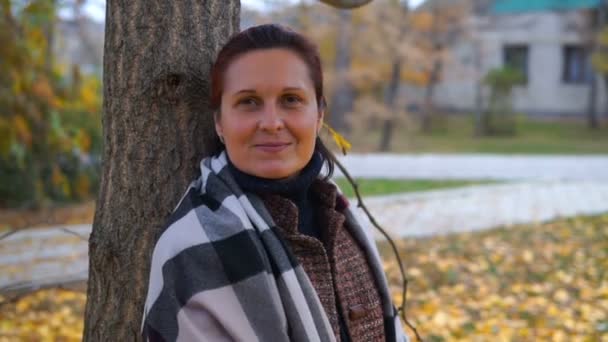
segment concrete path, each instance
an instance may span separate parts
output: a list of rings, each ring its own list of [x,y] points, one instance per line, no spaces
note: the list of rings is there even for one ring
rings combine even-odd
[[[608,182],[578,181],[561,182],[551,181],[512,183],[496,185],[475,186],[450,190],[442,190],[408,194],[403,194],[364,199],[366,205],[379,223],[394,237],[418,237],[459,232],[481,230],[524,223],[542,222],[562,217],[568,217],[580,215],[590,215],[608,212]],[[356,205],[355,199],[352,205]]]
[[[24,289],[32,289],[50,284],[63,283],[88,279],[88,244],[87,240],[91,230],[91,225],[73,225],[64,227],[26,229],[15,233],[0,240],[0,292]]]
[[[354,154],[339,158],[354,177],[365,178],[424,179],[443,179],[480,180],[484,179],[497,180],[585,180],[608,181],[608,156],[604,155],[592,156],[550,156],[516,155],[467,154],[463,155],[435,154],[403,155],[393,154]]]
[[[474,186],[465,188],[367,198],[366,204],[379,222],[395,237],[418,237],[455,232],[479,230],[522,223],[538,222],[561,217],[608,212],[608,156],[519,156],[483,155],[350,155],[341,159],[353,176],[361,178],[450,179],[474,180],[487,179],[507,181],[501,184]],[[33,288],[47,284],[62,283],[86,279],[88,266],[87,239],[91,229],[89,225],[24,230],[0,239],[0,291]]]

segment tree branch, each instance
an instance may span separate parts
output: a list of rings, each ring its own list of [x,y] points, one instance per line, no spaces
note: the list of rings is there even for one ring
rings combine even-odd
[[[81,239],[81,240],[86,241],[88,242],[89,240],[88,238],[74,231],[64,227],[61,227],[60,229],[65,232],[69,234],[74,235]]]
[[[0,235],[0,240],[2,240],[17,232],[19,230],[17,229],[12,229]]]
[[[363,6],[369,3],[374,0],[318,0],[321,2],[333,7],[341,9],[352,9]]]
[[[0,309],[6,305],[15,303],[24,297],[40,291],[51,289],[55,289],[78,292],[85,292],[85,289],[79,289],[76,285],[80,283],[86,284],[86,281],[80,280],[75,281],[62,284],[49,283],[47,284],[38,284],[31,282],[22,284],[29,286],[26,290],[19,291],[19,292],[11,296],[4,298],[0,298]],[[0,288],[0,294],[1,294],[15,284],[11,285]]]

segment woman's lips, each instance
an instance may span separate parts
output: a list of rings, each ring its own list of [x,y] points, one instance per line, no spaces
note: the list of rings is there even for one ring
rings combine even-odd
[[[261,143],[263,144],[258,144],[254,145],[255,147],[256,148],[262,151],[270,153],[276,153],[281,151],[288,147],[291,144],[287,143]]]

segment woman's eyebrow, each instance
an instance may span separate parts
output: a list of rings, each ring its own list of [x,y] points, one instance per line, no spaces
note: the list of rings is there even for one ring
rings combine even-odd
[[[304,89],[299,87],[287,87],[283,88],[283,91],[304,91]]]
[[[238,91],[233,93],[233,95],[237,95],[245,93],[246,94],[252,93],[256,93],[256,90],[254,89],[242,89]],[[295,86],[291,86],[287,87],[285,87],[284,86],[283,91],[304,91],[304,88],[299,87]]]
[[[244,93],[253,93],[257,92],[253,89],[243,89],[241,90],[240,90],[234,93],[233,95],[238,95]]]

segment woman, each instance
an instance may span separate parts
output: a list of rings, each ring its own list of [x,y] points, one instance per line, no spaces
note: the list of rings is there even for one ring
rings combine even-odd
[[[304,37],[288,29],[275,25],[253,27],[233,36],[221,50],[212,69],[211,105],[214,110],[215,127],[220,146],[213,157],[205,158],[201,163],[201,177],[191,184],[158,240],[153,253],[149,287],[144,313],[143,332],[148,341],[401,341],[405,339],[391,299],[379,257],[372,239],[360,226],[346,200],[329,180],[333,169],[333,157],[318,137],[325,113],[321,64],[316,47]],[[324,164],[328,166],[326,176],[319,176]]]

